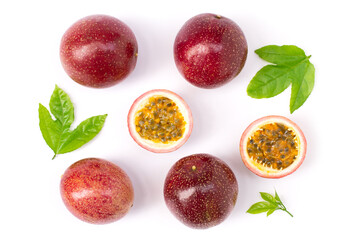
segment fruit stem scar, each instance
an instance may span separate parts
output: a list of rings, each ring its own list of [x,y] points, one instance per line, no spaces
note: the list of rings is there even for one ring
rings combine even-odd
[[[217,15],[219,14],[215,15],[215,18],[220,19],[222,18],[221,15]]]
[[[191,171],[195,171],[196,170],[196,166],[194,164],[191,169],[193,170]]]

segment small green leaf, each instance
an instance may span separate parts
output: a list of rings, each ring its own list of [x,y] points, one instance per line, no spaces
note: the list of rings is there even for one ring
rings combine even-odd
[[[269,202],[262,201],[254,204],[247,210],[247,213],[254,214],[258,214],[260,213],[269,211],[271,209],[275,209],[275,205]]]
[[[313,64],[308,61],[306,61],[301,64],[300,63],[299,67],[295,68],[294,71],[295,76],[292,81],[291,97],[290,104],[290,112],[292,113],[304,104],[304,103],[312,92],[314,85],[315,73],[315,69],[313,65]]]
[[[79,148],[92,139],[100,132],[104,124],[107,114],[103,115],[101,115],[92,117],[85,120],[78,125],[76,129],[75,129],[63,140],[58,152],[59,153],[65,153],[73,151]]]
[[[270,209],[269,211],[268,209],[267,216],[268,216],[272,214],[276,209]]]
[[[257,72],[257,73],[250,82],[247,88],[247,92],[249,96],[257,99],[274,97],[284,91],[291,83],[289,68],[280,66],[271,65],[267,65]]]
[[[272,196],[271,194],[263,192],[260,192],[261,197],[267,201],[258,202],[252,205],[247,211],[247,213],[256,214],[264,212],[267,212],[267,216],[271,215],[275,210],[281,210],[287,213],[292,217],[294,216],[289,212],[288,212],[286,208],[281,201],[275,189],[275,196]]]
[[[275,198],[277,202],[282,203],[280,197],[278,195],[276,189],[275,192]]]
[[[68,95],[61,89],[56,85],[53,93],[50,100],[49,107],[50,105],[50,110],[53,115],[60,122],[64,128],[69,128],[74,120],[74,108],[72,103]]]
[[[59,140],[59,134],[61,127],[61,125],[53,120],[49,112],[46,107],[45,107],[41,104],[39,104],[39,124],[42,135],[47,144],[51,149],[55,149],[57,147]]]
[[[296,46],[292,45],[285,45],[281,46],[273,45],[269,45],[256,50],[255,49],[255,53],[261,58],[271,63],[273,63],[279,65],[292,66],[296,63],[301,61],[306,58],[305,52],[300,48]]]
[[[266,201],[276,205],[276,200],[271,194],[263,192],[260,192],[261,197]]]

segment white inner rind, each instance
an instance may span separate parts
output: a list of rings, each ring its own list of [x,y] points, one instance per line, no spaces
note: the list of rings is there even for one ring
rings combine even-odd
[[[189,131],[191,128],[190,123],[191,125],[191,117],[192,119],[191,113],[188,107],[183,100],[179,98],[175,95],[170,92],[164,91],[153,92],[145,95],[136,102],[137,108],[132,109],[129,116],[130,125],[130,129],[133,133],[133,136],[137,138],[142,144],[151,148],[162,149],[166,150],[167,149],[173,148],[177,145],[182,143],[181,139],[185,139],[190,132]],[[176,141],[169,141],[165,143],[159,142],[154,142],[150,140],[142,138],[136,130],[135,122],[134,121],[135,117],[134,117],[137,112],[142,109],[145,105],[149,103],[148,99],[151,97],[158,97],[156,96],[162,97],[166,97],[172,100],[177,106],[180,112],[184,118],[185,124],[185,129],[181,138]]]
[[[265,119],[260,121],[259,123],[255,124],[247,129],[246,134],[244,138],[244,142],[242,144],[243,152],[246,157],[246,163],[251,166],[251,167],[262,175],[266,174],[270,176],[279,175],[282,170],[282,175],[287,175],[294,171],[294,170],[302,159],[304,155],[306,150],[305,145],[305,139],[300,136],[303,136],[298,127],[287,121],[281,118],[270,118],[267,120]],[[289,129],[290,129],[294,132],[296,136],[296,140],[298,144],[298,154],[295,160],[291,165],[284,169],[280,170],[271,168],[266,165],[263,165],[254,160],[249,157],[247,150],[247,143],[252,135],[259,129],[264,125],[270,124],[268,123],[280,123],[284,125]]]

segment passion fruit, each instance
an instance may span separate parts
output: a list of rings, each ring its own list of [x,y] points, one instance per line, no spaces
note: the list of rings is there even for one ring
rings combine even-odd
[[[229,216],[235,205],[238,194],[238,182],[233,172],[225,162],[214,156],[207,154],[194,154],[185,157],[176,162],[169,171],[165,180],[164,189],[164,198],[167,206],[174,216],[180,221],[189,227],[203,229],[215,226],[222,222]]]
[[[191,111],[189,107],[181,97],[172,91],[161,89],[154,89],[143,94],[135,100],[130,109],[128,116],[128,126],[131,137],[135,140],[136,143],[145,149],[157,153],[162,153],[175,151],[185,143],[191,134],[193,123]]]
[[[62,176],[60,186],[62,200],[69,211],[75,216],[81,220],[89,223],[98,224],[105,224],[113,222],[120,219],[127,214],[133,204],[134,196],[134,192],[131,180],[125,172],[120,167],[108,161],[97,158],[87,158],[76,162],[69,167]]]
[[[240,142],[240,153],[243,161],[247,168],[257,175],[267,178],[279,178],[284,177],[294,172],[303,163],[306,154],[307,144],[304,134],[297,125],[286,117],[278,116],[266,116],[251,123],[243,133]]]

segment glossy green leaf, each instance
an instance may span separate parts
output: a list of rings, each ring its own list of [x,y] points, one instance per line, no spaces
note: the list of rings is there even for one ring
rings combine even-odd
[[[45,107],[41,104],[39,104],[39,125],[42,135],[48,146],[52,149],[56,149],[57,146],[59,141],[61,127],[60,123],[54,121],[46,107]]]
[[[306,61],[301,63],[298,67],[294,69],[294,74],[295,76],[292,81],[291,97],[290,104],[290,112],[292,113],[304,104],[304,103],[308,98],[312,91],[314,86],[315,73],[315,69],[313,65],[313,64],[308,61]]]
[[[61,123],[64,128],[69,128],[74,120],[74,108],[72,103],[68,95],[61,89],[56,85],[50,100],[49,107],[50,105],[50,110],[54,117]]]
[[[53,150],[54,154],[53,158],[55,158],[57,154],[67,153],[77,149],[91,140],[100,132],[104,124],[107,115],[100,115],[89,118],[79,124],[77,128],[72,131],[71,132],[70,127],[74,120],[74,107],[68,95],[63,90],[56,86],[50,100],[50,109],[52,114],[57,120],[53,120],[49,111],[41,104],[39,104],[39,123],[42,134],[48,146]]]
[[[271,215],[275,210],[281,210],[287,213],[292,217],[294,216],[286,209],[286,208],[281,201],[276,191],[275,189],[275,196],[272,196],[271,194],[263,192],[259,192],[261,196],[265,201],[254,203],[247,211],[247,213],[256,214],[260,213],[267,212],[267,216]]]
[[[247,92],[249,96],[257,99],[274,97],[284,91],[291,83],[290,72],[288,67],[279,66],[271,65],[267,65],[257,72],[257,73],[250,82],[247,89]]]
[[[257,99],[274,97],[284,91],[290,85],[292,85],[290,104],[290,112],[292,113],[304,104],[313,90],[315,75],[315,69],[309,60],[310,56],[306,56],[303,50],[293,45],[275,46],[277,45],[269,45],[256,50],[255,52],[263,59],[273,64],[265,66],[257,72],[250,82],[247,88],[247,92],[249,96]]]
[[[263,192],[260,192],[261,197],[266,201],[272,203],[272,204],[276,204],[276,200],[271,194]]]
[[[260,213],[269,211],[271,209],[275,209],[275,205],[269,202],[262,201],[254,204],[247,210],[247,213],[254,214],[258,214]]]
[[[87,119],[79,124],[76,129],[75,129],[71,132],[67,136],[61,143],[61,145],[59,149],[59,153],[65,153],[73,151],[79,148],[94,138],[101,130],[104,124],[107,114],[103,115],[101,115],[92,117]]]
[[[292,45],[285,45],[281,46],[273,45],[269,45],[256,50],[255,49],[255,53],[261,58],[271,63],[273,63],[279,65],[292,66],[297,63],[307,58],[304,51],[300,48],[296,46]]]

